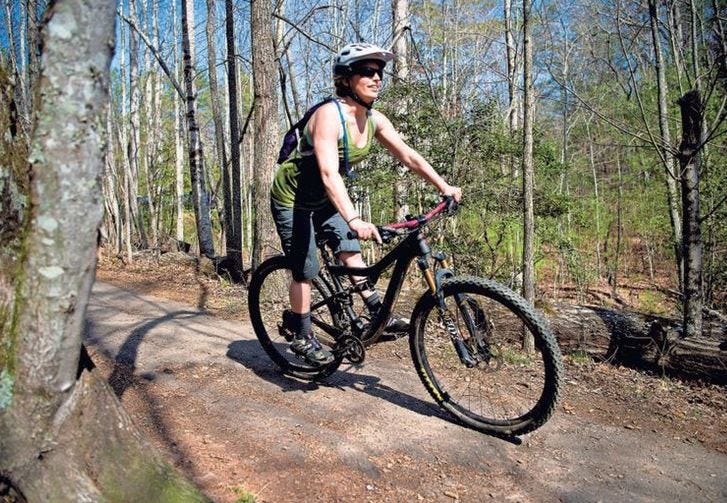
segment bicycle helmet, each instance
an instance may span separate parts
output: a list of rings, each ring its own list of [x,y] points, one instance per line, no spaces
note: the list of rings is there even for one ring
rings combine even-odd
[[[353,73],[351,65],[357,62],[365,60],[375,60],[382,63],[382,68],[390,61],[394,58],[394,54],[373,44],[363,43],[353,43],[347,45],[340,50],[335,58],[334,76],[349,76]]]
[[[358,42],[346,45],[337,54],[334,61],[334,77],[338,82],[336,85],[338,96],[349,96],[355,101],[366,108],[367,110],[371,110],[373,102],[366,102],[348,88],[347,85],[342,83],[341,80],[351,76],[355,73],[355,64],[363,61],[375,61],[381,64],[381,70],[390,61],[394,58],[394,54],[373,44],[363,43]]]

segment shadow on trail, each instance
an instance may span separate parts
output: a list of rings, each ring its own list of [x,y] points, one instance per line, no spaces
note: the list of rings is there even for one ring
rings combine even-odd
[[[305,381],[283,375],[279,369],[270,361],[257,340],[240,340],[228,344],[227,357],[243,365],[252,371],[258,376],[279,387],[285,392],[294,391],[313,391],[321,387],[332,387],[344,390],[349,389],[367,394],[387,401],[398,406],[424,416],[436,417],[451,422],[455,422],[435,404],[420,399],[399,391],[381,383],[381,379],[376,376],[350,373],[340,369],[330,376],[320,381]]]
[[[138,326],[132,331],[119,349],[114,361],[114,366],[108,381],[117,396],[120,398],[126,390],[132,383],[134,376],[136,360],[138,356],[139,347],[147,334],[156,327],[170,321],[183,320],[190,319],[204,314],[197,311],[172,311],[161,317],[152,319]]]
[[[134,375],[139,347],[146,335],[153,329],[166,322],[189,319],[205,314],[197,311],[172,311],[158,318],[151,319],[135,328],[126,339],[114,358],[114,352],[97,337],[96,323],[87,317],[84,321],[84,338],[86,342],[104,357],[114,361],[114,365],[108,381],[114,392],[120,399],[125,391],[131,386],[145,381]],[[149,417],[153,426],[153,434],[171,452],[176,463],[182,466],[185,473],[192,478],[200,476],[193,463],[195,456],[170,430],[162,412],[163,407],[158,400],[148,393],[145,387],[136,385],[136,392],[145,405],[145,412]],[[98,368],[92,371],[98,372]]]

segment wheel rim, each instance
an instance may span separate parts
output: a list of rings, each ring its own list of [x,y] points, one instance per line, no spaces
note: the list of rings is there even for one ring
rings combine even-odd
[[[290,308],[288,291],[292,276],[290,269],[283,267],[269,269],[259,284],[257,316],[259,320],[258,337],[271,358],[284,370],[304,374],[319,374],[329,366],[323,367],[309,364],[290,349],[290,340],[286,339],[279,329],[279,325],[282,321],[284,311]],[[330,325],[334,324],[333,319],[329,310],[325,305],[312,312],[312,316]],[[313,326],[314,332],[323,346],[331,350],[335,341],[321,330],[317,330],[314,322]],[[318,303],[323,297],[325,286],[314,281],[315,285],[312,289],[312,304]]]
[[[459,308],[452,294],[445,297],[447,311],[461,333],[468,337],[467,345],[478,362],[474,368],[466,367],[458,355],[436,307],[430,310],[420,321],[421,342],[418,349],[420,358],[428,372],[435,396],[442,405],[463,419],[506,428],[520,426],[538,416],[546,398],[550,367],[537,343],[533,353],[528,353],[522,349],[523,333],[531,334],[537,342],[540,338],[534,333],[530,321],[526,322],[500,302],[475,292],[466,292],[466,302],[461,302]],[[473,327],[484,343],[478,346],[476,338],[471,336],[468,326]],[[475,322],[468,324],[467,317]]]

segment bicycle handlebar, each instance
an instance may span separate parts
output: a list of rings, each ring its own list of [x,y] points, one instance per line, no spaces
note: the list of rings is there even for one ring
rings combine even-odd
[[[444,196],[441,202],[426,214],[413,217],[405,221],[391,224],[382,227],[384,228],[393,229],[411,229],[416,228],[430,221],[434,217],[446,210],[451,213],[455,212],[458,206],[458,204],[452,196]]]
[[[376,227],[383,242],[388,243],[395,237],[410,230],[419,228],[426,224],[432,219],[445,211],[452,215],[457,211],[459,204],[452,196],[444,196],[441,202],[439,203],[427,213],[413,217],[409,216],[404,222],[399,222]],[[349,231],[348,236],[350,240],[358,237],[355,232]]]

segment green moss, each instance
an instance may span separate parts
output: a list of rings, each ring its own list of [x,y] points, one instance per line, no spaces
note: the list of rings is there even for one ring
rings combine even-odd
[[[506,348],[502,351],[501,356],[504,362],[511,365],[515,365],[519,366],[528,367],[532,364],[532,359],[525,352],[514,349]]]
[[[0,63],[0,276],[6,285],[11,285],[10,293],[0,305],[0,367],[2,374],[0,385],[0,409],[8,405],[12,396],[15,370],[18,316],[22,303],[17,294],[23,281],[23,265],[26,254],[30,206],[29,202],[30,180],[27,158],[28,146],[24,135],[19,134],[10,114],[13,97],[13,83],[7,68]],[[11,133],[16,128],[15,135]]]
[[[232,490],[237,496],[234,503],[256,503],[257,499],[256,495],[250,492],[244,488],[239,486],[237,486],[232,488]]]
[[[575,365],[588,365],[593,363],[593,359],[587,352],[583,351],[576,351],[569,354],[568,359]]]
[[[184,479],[169,465],[165,464],[160,467],[153,460],[142,459],[137,457],[129,468],[120,473],[116,463],[104,463],[104,471],[99,478],[99,485],[106,500],[112,503],[116,502],[123,503],[130,501],[153,501],[159,503],[181,503],[204,502],[210,501],[192,485]],[[113,458],[122,459],[128,455],[117,458],[113,455]]]
[[[7,409],[11,404],[13,395],[14,379],[11,373],[5,369],[1,369],[0,372],[0,410]]]

